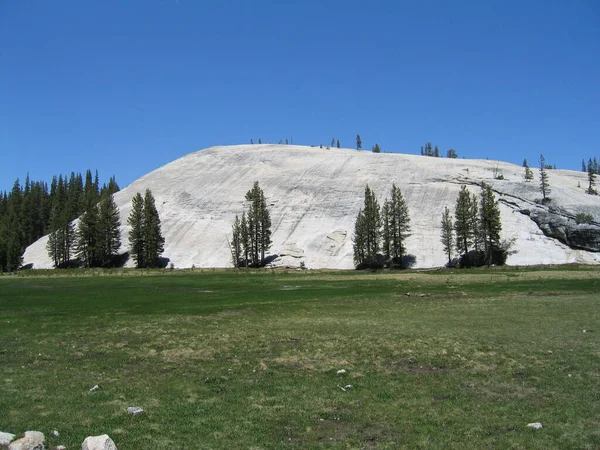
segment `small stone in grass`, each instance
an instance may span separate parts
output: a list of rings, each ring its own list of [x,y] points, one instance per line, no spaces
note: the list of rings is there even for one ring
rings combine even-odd
[[[535,423],[531,423],[527,424],[527,428],[528,427],[538,430],[543,428],[542,424],[539,422],[533,422]]]
[[[128,407],[127,410],[128,413],[134,415],[134,416],[137,415],[145,413],[143,412],[145,411],[141,408],[137,407]]]
[[[345,369],[341,369],[336,372],[337,375],[341,375],[346,373],[346,370]]]
[[[100,389],[99,385],[94,385],[93,387],[89,389],[89,392],[94,392]]]

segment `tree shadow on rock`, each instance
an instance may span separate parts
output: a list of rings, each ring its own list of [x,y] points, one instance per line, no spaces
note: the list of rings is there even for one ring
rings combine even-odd
[[[111,267],[118,268],[123,268],[129,259],[130,255],[129,251],[124,253],[113,256],[112,260],[111,261]]]
[[[401,258],[400,259],[399,263],[396,268],[401,269],[408,269],[413,268],[417,261],[417,257],[415,255],[411,254],[406,254],[408,255],[405,255]]]
[[[264,265],[267,265],[271,263],[276,260],[279,256],[278,254],[274,254],[272,255],[267,255],[264,260]]]
[[[162,268],[162,269],[166,268],[169,262],[170,262],[170,258],[164,257],[159,257],[158,260],[158,268]]]

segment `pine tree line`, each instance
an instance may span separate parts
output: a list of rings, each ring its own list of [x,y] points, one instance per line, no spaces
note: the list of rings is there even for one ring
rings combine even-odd
[[[453,222],[449,208],[445,206],[441,222],[441,241],[448,259],[448,266],[468,267],[495,264],[500,265],[504,264],[512,246],[512,241],[501,241],[501,233],[502,227],[499,207],[491,186],[482,181],[479,201],[477,196],[469,192],[466,186],[462,186],[456,201]],[[454,261],[453,256],[455,252],[460,256]]]
[[[441,153],[438,146],[433,147],[432,142],[428,142],[423,146],[421,146],[420,154],[423,156],[436,157],[442,157]],[[446,151],[446,158],[454,159],[458,158],[457,152],[452,148]]]
[[[161,256],[164,250],[165,241],[162,234],[160,217],[156,207],[155,200],[151,191],[147,189],[143,198],[139,192],[132,198],[132,210],[128,218],[128,225],[131,227],[129,237],[129,252],[136,264],[136,268],[154,268],[161,267]]]
[[[592,157],[594,158],[589,158],[588,161],[587,166],[585,160],[586,159],[582,159],[582,172],[593,172],[596,176],[599,172],[599,166],[598,161],[596,157]]]
[[[405,263],[404,259],[406,252],[405,242],[410,233],[410,218],[408,208],[399,188],[393,183],[390,195],[384,202],[383,208],[380,208],[375,195],[368,185],[365,186],[364,206],[360,209],[356,219],[353,237],[354,261],[357,268],[402,267]]]
[[[237,268],[244,267],[263,267],[266,263],[265,255],[272,243],[271,236],[271,222],[270,213],[266,202],[266,198],[263,191],[260,187],[258,181],[255,181],[253,187],[246,193],[245,198],[248,207],[242,212],[241,218],[236,215],[234,223],[232,226],[232,240],[230,244],[233,265]]]
[[[86,193],[89,198],[95,197],[97,201],[119,190],[118,184],[113,176],[107,184],[100,186],[98,172],[93,176],[89,169],[84,179],[81,174],[72,172],[69,176],[64,175],[54,176],[50,185],[43,181],[31,181],[28,174],[23,187],[17,178],[10,193],[0,192],[0,271],[13,271],[21,266],[23,253],[26,247],[48,233],[60,235],[64,246],[72,237],[72,229],[68,224],[85,211]]]

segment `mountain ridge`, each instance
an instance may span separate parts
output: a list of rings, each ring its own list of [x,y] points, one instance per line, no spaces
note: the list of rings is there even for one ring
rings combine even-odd
[[[447,260],[440,241],[441,216],[445,205],[453,210],[460,187],[465,185],[478,194],[481,181],[491,185],[495,192],[501,209],[504,239],[515,239],[517,253],[509,256],[507,263],[513,265],[580,263],[594,264],[600,261],[600,197],[586,194],[587,173],[566,170],[549,170],[552,201],[547,205],[540,204],[539,181],[524,182],[524,168],[514,164],[493,160],[436,158],[417,155],[273,144],[210,147],[191,153],[148,173],[114,195],[121,214],[122,252],[127,251],[128,229],[126,225],[133,195],[150,187],[155,197],[166,242],[164,256],[178,268],[193,267],[231,267],[231,256],[228,244],[235,215],[241,215],[244,208],[244,195],[258,180],[270,206],[273,226],[272,265],[298,267],[301,261],[309,268],[353,269],[352,233],[355,219],[364,197],[364,188],[367,182],[382,204],[393,183],[400,187],[409,208],[412,232],[406,243],[408,253],[416,257],[415,267],[442,267]],[[53,265],[45,252],[45,236],[26,249],[23,262],[37,268],[49,268]],[[577,224],[575,218],[582,213],[589,214],[593,219],[591,224]]]

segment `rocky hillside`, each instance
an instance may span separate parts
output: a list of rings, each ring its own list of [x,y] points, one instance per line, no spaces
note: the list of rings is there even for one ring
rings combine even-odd
[[[600,224],[600,196],[586,195],[587,173],[550,169],[551,202],[541,205],[537,170],[534,181],[525,183],[523,167],[496,161],[436,158],[413,155],[376,153],[346,149],[328,149],[280,145],[242,145],[211,148],[195,152],[170,163],[142,177],[116,194],[115,200],[121,211],[123,253],[126,249],[128,230],[126,224],[134,194],[149,188],[153,191],[162,222],[163,233],[166,240],[164,256],[177,267],[231,267],[228,243],[233,219],[244,210],[244,195],[257,179],[270,204],[273,227],[273,265],[298,266],[302,260],[308,268],[348,269],[353,267],[352,233],[355,219],[363,200],[365,184],[369,184],[383,203],[393,182],[401,188],[410,210],[412,234],[407,243],[408,252],[416,257],[415,267],[440,267],[447,261],[440,240],[440,220],[445,205],[453,209],[461,185],[467,185],[475,192],[479,192],[478,184],[484,181],[492,186],[500,203],[503,225],[503,238],[515,238],[517,252],[509,257],[508,264],[515,265],[578,263],[600,263]],[[24,255],[24,264],[33,264],[33,268],[49,268],[53,266],[45,250],[47,236],[29,246]],[[576,217],[582,213],[592,217],[591,223],[577,223]]]

